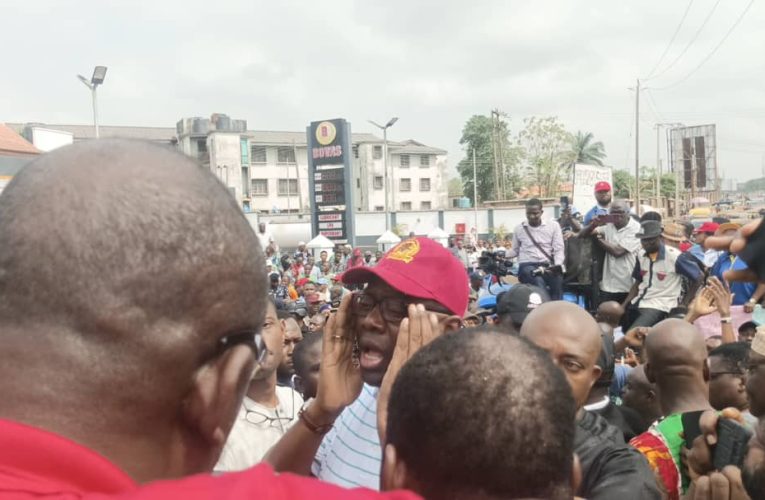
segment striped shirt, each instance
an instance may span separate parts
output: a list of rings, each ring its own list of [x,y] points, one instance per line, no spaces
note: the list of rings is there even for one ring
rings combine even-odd
[[[362,391],[357,400],[344,410],[336,421],[332,430],[325,436],[318,450],[312,466],[312,474],[323,481],[335,484],[346,488],[363,487],[379,490],[382,451],[377,430],[377,400],[378,388],[364,384]]]

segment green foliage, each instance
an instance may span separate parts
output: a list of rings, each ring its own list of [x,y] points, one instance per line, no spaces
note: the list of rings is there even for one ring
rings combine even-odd
[[[465,158],[458,163],[457,169],[462,179],[463,192],[474,204],[473,195],[473,150],[475,150],[477,187],[479,201],[488,200],[495,198],[495,188],[497,184],[494,173],[494,146],[492,142],[493,129],[493,122],[491,117],[482,115],[474,115],[468,120],[463,129],[460,141],[465,153]],[[519,159],[518,149],[511,144],[509,127],[505,120],[500,119],[498,128],[499,148],[502,154],[504,171],[499,174],[504,176],[504,185],[507,192],[499,195],[504,198],[510,197],[518,188],[520,184],[520,177],[517,173],[517,167]]]
[[[462,180],[458,178],[452,178],[448,180],[448,195],[450,198],[455,197],[462,197],[464,193],[462,182]]]
[[[628,170],[613,170],[614,198],[632,199],[635,187],[635,178]],[[651,167],[643,166],[640,171],[641,177],[640,188],[641,196],[643,199],[655,196],[655,177],[656,173],[655,169]],[[668,198],[674,198],[675,194],[675,177],[673,173],[664,173],[661,178],[661,196]]]
[[[748,181],[744,183],[742,191],[745,192],[750,192],[761,191],[765,190],[765,177],[762,178],[754,179]]]
[[[531,118],[524,119],[525,128],[519,133],[518,142],[525,152],[526,176],[527,180],[539,186],[541,196],[551,196],[557,193],[560,183],[569,177],[574,159],[571,149],[573,137],[555,117]]]
[[[613,170],[613,195],[615,198],[630,199],[634,188],[634,177],[627,170]]]
[[[606,155],[602,142],[595,141],[592,133],[579,132],[575,135],[569,133],[556,117],[532,117],[524,119],[524,128],[512,139],[507,122],[501,117],[498,122],[498,148],[493,144],[494,122],[491,116],[474,115],[465,124],[460,141],[465,153],[464,159],[459,162],[457,168],[462,180],[462,192],[473,201],[473,168],[472,153],[475,148],[477,188],[479,201],[493,199],[498,192],[501,199],[512,199],[521,187],[540,186],[541,196],[557,196],[560,184],[570,178],[572,165],[576,162],[590,164],[602,165]],[[501,155],[503,169],[499,182],[495,179],[494,154]]]
[[[574,155],[576,163],[604,166],[603,161],[606,157],[604,145],[601,141],[593,142],[594,136],[591,132],[584,133],[579,131],[572,138],[572,154]]]

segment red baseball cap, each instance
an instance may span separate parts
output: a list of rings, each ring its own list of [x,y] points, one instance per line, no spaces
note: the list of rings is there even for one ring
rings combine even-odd
[[[442,245],[427,237],[415,237],[401,242],[386,253],[374,267],[357,267],[345,272],[342,277],[343,283],[352,284],[366,283],[375,276],[403,294],[419,298],[434,300],[456,315],[462,317],[467,309],[469,294],[468,290],[469,286],[467,274],[462,264]]]
[[[719,224],[712,222],[704,222],[701,226],[694,230],[694,233],[707,233],[714,234],[719,228]]]
[[[611,186],[608,182],[604,181],[599,181],[601,182],[596,183],[594,191],[596,192],[611,191]]]

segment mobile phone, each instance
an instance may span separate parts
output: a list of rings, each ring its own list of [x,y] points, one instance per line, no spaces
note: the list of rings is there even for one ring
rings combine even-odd
[[[683,434],[686,448],[691,449],[693,446],[693,442],[697,437],[701,435],[700,420],[703,411],[695,411],[691,412],[683,413],[681,417],[683,429]]]
[[[619,216],[610,214],[605,214],[607,215],[604,215],[599,218],[604,224],[610,223],[614,223],[618,222]]]
[[[747,445],[752,436],[752,432],[748,429],[739,423],[729,419],[720,418],[717,425],[717,443],[714,448],[713,453],[713,464],[716,470],[721,470],[728,465],[733,465],[740,468],[743,464],[744,459],[747,451]]]

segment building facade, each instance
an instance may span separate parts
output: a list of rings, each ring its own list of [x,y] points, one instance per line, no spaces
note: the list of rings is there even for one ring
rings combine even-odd
[[[306,131],[267,131],[247,130],[246,120],[232,119],[224,114],[214,114],[209,118],[194,117],[180,119],[174,128],[100,126],[101,138],[124,137],[147,140],[172,147],[199,161],[201,165],[211,170],[226,186],[245,212],[272,213],[305,213],[310,211]],[[382,139],[372,134],[352,133],[353,202],[356,212],[436,210],[446,208],[448,201],[447,176],[447,152],[412,140],[402,142],[388,141],[389,189],[388,204],[385,200],[384,145]],[[74,142],[93,138],[93,127],[77,125],[45,125],[46,129],[63,131],[72,135]],[[19,132],[30,124],[8,124]]]

